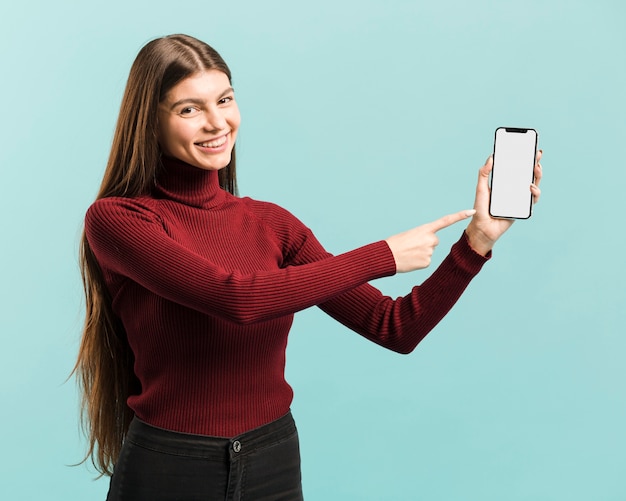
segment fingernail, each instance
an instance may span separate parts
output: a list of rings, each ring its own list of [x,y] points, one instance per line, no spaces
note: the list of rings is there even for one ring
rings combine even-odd
[[[467,217],[473,216],[476,212],[475,208],[470,210],[466,210],[465,213]]]

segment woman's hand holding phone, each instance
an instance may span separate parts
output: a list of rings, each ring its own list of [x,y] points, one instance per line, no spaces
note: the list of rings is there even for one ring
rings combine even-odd
[[[470,245],[476,252],[482,255],[486,255],[490,251],[497,240],[513,223],[514,219],[504,219],[491,217],[489,213],[489,206],[490,194],[489,179],[493,166],[493,158],[491,155],[479,171],[474,208],[476,209],[476,213],[467,227],[466,232]],[[540,149],[537,153],[534,169],[535,182],[531,184],[529,188],[533,198],[533,203],[537,203],[540,197],[541,193],[539,186],[542,176],[542,167],[540,161],[543,152]]]

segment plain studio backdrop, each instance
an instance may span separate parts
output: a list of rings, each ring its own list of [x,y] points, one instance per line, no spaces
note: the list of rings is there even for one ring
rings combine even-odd
[[[626,390],[624,186],[626,182],[626,4],[618,0],[441,1],[321,0],[316,2],[242,1],[48,1],[4,2],[0,8],[2,67],[1,173],[0,402],[2,445],[0,496],[1,500],[103,500],[109,483],[86,465],[70,466],[82,459],[86,443],[78,427],[78,399],[74,380],[66,381],[76,358],[84,307],[76,255],[83,215],[96,193],[104,169],[126,77],[137,51],[150,39],[170,33],[189,33],[216,47],[231,67],[243,120],[238,142],[240,194],[279,203],[304,221],[330,251],[338,253],[472,206],[477,171],[491,151],[497,126],[536,127],[544,153],[544,196],[530,220],[516,222],[454,309],[409,357],[390,353],[348,331],[315,308],[298,314],[289,340],[287,376],[296,393],[293,409],[301,435],[306,500],[626,500]],[[444,229],[431,269],[377,281],[384,293],[397,297],[423,281],[443,258],[465,225]]]

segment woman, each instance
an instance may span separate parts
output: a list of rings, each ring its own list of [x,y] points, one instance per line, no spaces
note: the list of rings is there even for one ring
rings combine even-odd
[[[337,256],[330,256],[301,222],[279,206],[235,196],[235,145],[240,119],[228,67],[211,47],[189,36],[175,35],[153,40],[140,51],[130,71],[105,175],[96,201],[87,211],[81,256],[87,314],[77,366],[90,442],[89,455],[102,473],[112,474],[108,500],[235,499],[302,499],[297,431],[289,410],[293,392],[284,379],[285,347],[294,312],[314,305],[373,342],[402,353],[409,353],[449,310],[489,256],[492,246],[512,222],[487,217],[491,158],[480,171],[474,209],[445,216],[439,220]],[[473,216],[466,230],[433,275],[405,297],[392,300],[367,283],[373,279],[428,267],[439,229]],[[541,193],[536,185],[530,186],[535,202]],[[542,173],[538,161],[535,170],[537,184]]]

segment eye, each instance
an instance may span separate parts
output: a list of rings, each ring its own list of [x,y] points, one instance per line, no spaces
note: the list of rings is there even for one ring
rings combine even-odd
[[[218,101],[218,104],[221,105],[226,104],[234,100],[234,96],[230,95],[231,96],[226,96],[222,98]]]
[[[200,111],[197,107],[189,106],[184,108],[183,108],[179,111],[179,115],[184,116],[195,116]]]

